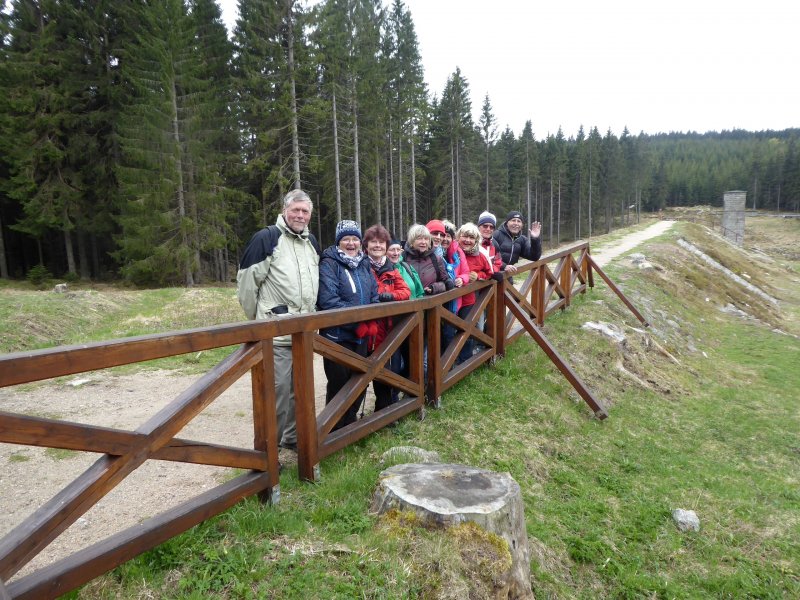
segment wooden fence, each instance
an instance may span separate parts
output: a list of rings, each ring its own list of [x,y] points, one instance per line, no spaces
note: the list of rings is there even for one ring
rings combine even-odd
[[[593,274],[597,272],[643,324],[647,322],[591,258],[588,243],[581,243],[521,267],[515,277],[523,281],[518,289],[507,281],[478,282],[434,297],[255,322],[241,323],[0,356],[0,387],[9,386],[233,345],[241,346],[136,430],[128,431],[0,411],[0,442],[101,453],[94,464],[0,540],[0,598],[49,598],[63,594],[232,506],[241,499],[256,494],[264,501],[276,501],[279,496],[279,473],[274,390],[273,337],[292,335],[298,443],[298,467],[301,478],[315,480],[319,462],[325,457],[412,412],[424,410],[426,397],[434,407],[443,393],[481,365],[503,355],[507,345],[528,332],[600,419],[607,416],[605,409],[540,330],[548,315],[568,307],[574,295],[593,285]],[[8,581],[26,564],[139,466],[151,459],[239,468],[248,471],[174,508],[23,577]],[[253,448],[240,448],[173,437],[233,383],[247,373],[251,375]],[[370,356],[361,357],[316,334],[320,328],[391,316],[395,327]],[[372,381],[381,381],[403,392],[402,400],[334,432],[332,428]],[[355,374],[318,415],[315,410],[314,353],[347,366]],[[469,292],[476,292],[476,303],[463,320],[444,308],[449,301]],[[386,363],[403,344],[408,343],[410,370],[407,378],[390,371]],[[470,337],[482,346],[467,362],[455,364],[460,351]],[[457,331],[449,345],[440,352],[442,324],[446,322]],[[428,347],[427,382],[424,377],[423,359],[426,342]],[[485,331],[477,325],[483,312],[487,315]]]

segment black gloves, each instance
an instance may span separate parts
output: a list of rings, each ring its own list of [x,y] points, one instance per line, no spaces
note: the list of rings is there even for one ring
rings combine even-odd
[[[491,278],[496,281],[502,281],[504,278],[504,274],[501,272],[496,272],[492,274]]]
[[[386,302],[393,301],[394,299],[392,293],[388,292],[382,292],[384,293],[380,293],[378,297],[380,302]]]

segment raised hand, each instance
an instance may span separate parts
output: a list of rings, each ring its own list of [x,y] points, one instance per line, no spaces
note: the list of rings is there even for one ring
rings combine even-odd
[[[537,221],[535,221],[531,223],[530,234],[532,238],[537,238],[540,236],[541,232],[541,223]]]

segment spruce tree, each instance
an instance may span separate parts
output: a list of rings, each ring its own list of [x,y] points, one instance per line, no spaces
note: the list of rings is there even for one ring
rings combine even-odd
[[[203,78],[203,61],[197,51],[194,24],[181,0],[165,0],[151,5],[137,5],[130,10],[141,24],[134,40],[126,47],[123,59],[124,82],[131,90],[122,115],[120,130],[124,164],[120,171],[121,190],[126,201],[119,216],[122,232],[118,239],[119,249],[115,255],[121,262],[123,275],[137,283],[180,283],[192,285],[200,279],[199,249],[202,226],[200,219],[208,207],[203,196],[196,168],[203,170],[203,156],[209,145],[200,137],[209,95],[209,80]]]

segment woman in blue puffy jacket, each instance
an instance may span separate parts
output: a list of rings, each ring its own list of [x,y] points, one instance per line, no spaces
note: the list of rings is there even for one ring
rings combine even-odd
[[[369,260],[361,248],[362,234],[358,223],[349,219],[337,223],[335,243],[323,252],[319,268],[318,310],[324,310],[365,305],[378,302],[378,287],[370,267]],[[367,337],[374,334],[367,323],[357,322],[319,330],[322,336],[362,356],[367,356]],[[351,370],[325,357],[323,363],[327,378],[326,395],[326,404],[332,400],[353,374]],[[347,410],[333,429],[335,430],[355,422],[358,411],[364,399],[365,391]]]

